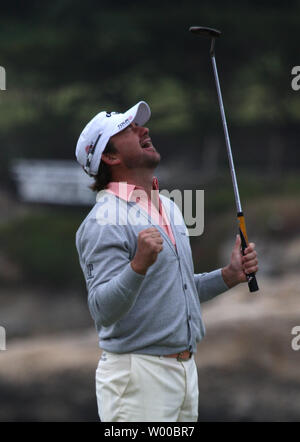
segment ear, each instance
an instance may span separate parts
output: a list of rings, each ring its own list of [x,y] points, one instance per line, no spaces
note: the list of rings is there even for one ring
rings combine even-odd
[[[102,161],[107,164],[111,166],[113,166],[119,164],[121,162],[119,158],[118,158],[116,153],[105,153],[107,154],[102,154],[101,158],[101,162]]]

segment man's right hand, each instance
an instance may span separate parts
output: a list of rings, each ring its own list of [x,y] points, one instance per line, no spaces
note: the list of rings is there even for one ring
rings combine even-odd
[[[163,248],[163,240],[158,229],[152,227],[141,231],[138,236],[138,242],[136,254],[131,262],[132,269],[137,273],[145,275],[149,267],[156,261],[158,254]]]

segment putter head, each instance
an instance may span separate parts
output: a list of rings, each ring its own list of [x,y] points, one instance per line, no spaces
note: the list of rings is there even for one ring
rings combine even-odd
[[[213,38],[220,37],[221,33],[219,30],[207,27],[193,26],[192,25],[189,29],[190,32],[197,34],[204,37]]]

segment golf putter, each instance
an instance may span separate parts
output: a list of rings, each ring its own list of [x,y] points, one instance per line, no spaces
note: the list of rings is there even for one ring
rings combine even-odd
[[[246,228],[245,218],[242,210],[238,187],[234,165],[229,136],[225,114],[219,80],[215,56],[215,39],[221,36],[221,31],[207,27],[191,26],[189,31],[198,35],[211,38],[211,42],[210,53],[213,69],[217,91],[219,105],[221,113],[226,145],[230,168],[237,211],[237,216],[240,238],[241,236],[241,241],[242,255],[249,244]],[[255,273],[251,273],[246,275],[250,292],[254,292],[259,290],[256,278]]]

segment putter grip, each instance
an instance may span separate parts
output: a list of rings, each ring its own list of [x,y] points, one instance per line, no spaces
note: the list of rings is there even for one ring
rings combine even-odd
[[[252,292],[258,291],[259,289],[256,278],[255,273],[251,273],[246,275],[248,283],[249,291]],[[247,247],[247,243],[244,236],[240,228],[240,233],[242,249],[242,253],[244,256],[244,251]]]
[[[258,291],[259,289],[256,278],[255,273],[250,273],[252,274],[248,275],[247,274],[248,282],[249,291],[252,292]]]
[[[239,212],[238,215],[239,227],[239,231],[241,239],[242,254],[244,255],[244,251],[247,247],[248,245],[248,241],[245,222],[244,216],[242,212]],[[251,273],[246,275],[248,283],[249,291],[252,292],[258,291],[259,289],[256,278],[255,273]]]

